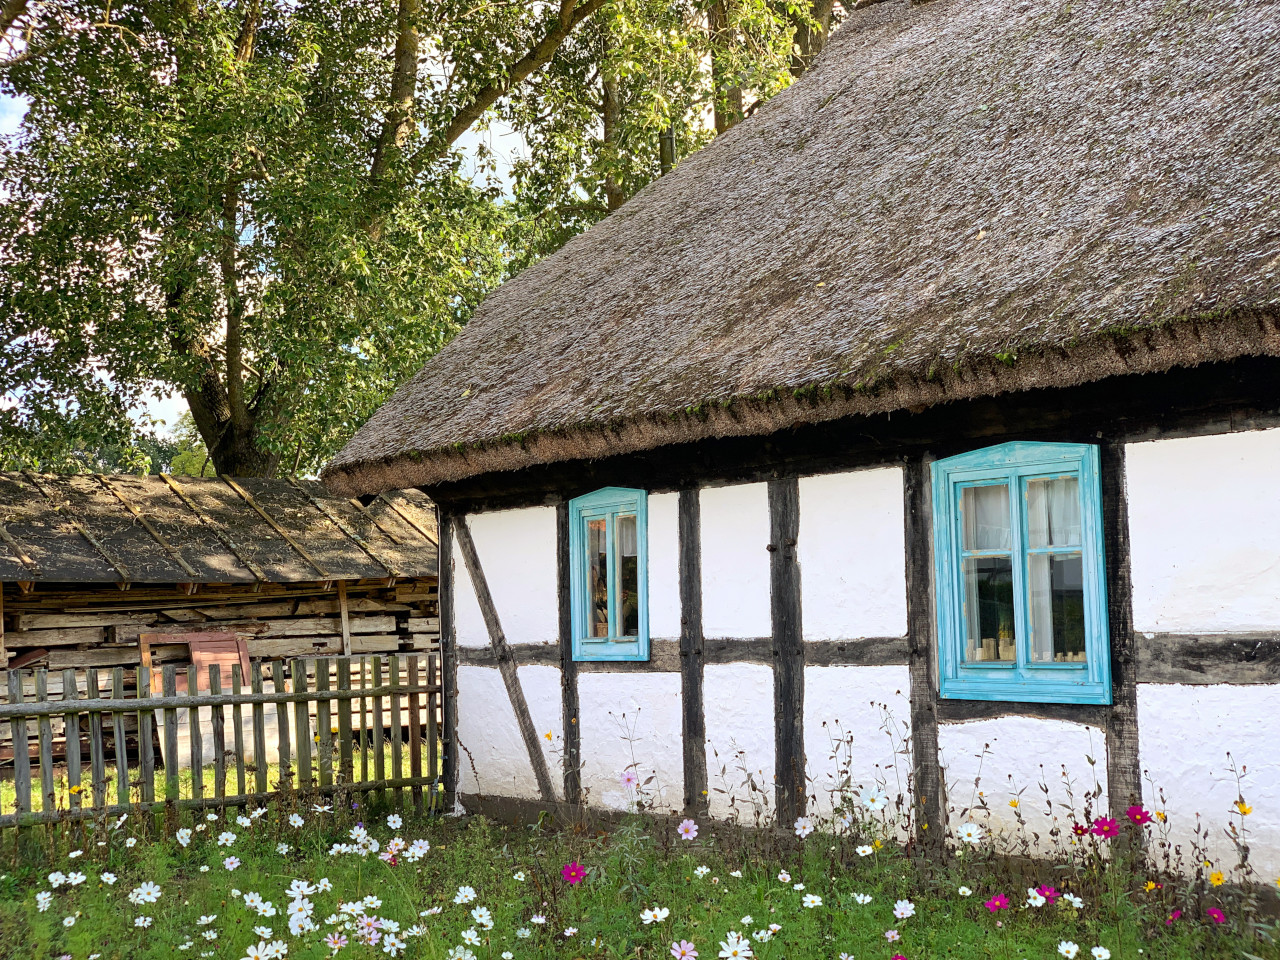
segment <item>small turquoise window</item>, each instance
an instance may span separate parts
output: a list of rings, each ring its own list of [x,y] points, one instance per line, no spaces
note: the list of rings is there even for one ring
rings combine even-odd
[[[569,501],[571,608],[573,628],[573,658],[579,661],[640,661],[649,660],[649,634],[647,600],[647,493],[643,490],[608,487]]]
[[[945,698],[1056,703],[1108,704],[1112,701],[1098,448],[1092,445],[1012,442],[937,461],[932,466],[936,593],[938,614],[940,695]]]

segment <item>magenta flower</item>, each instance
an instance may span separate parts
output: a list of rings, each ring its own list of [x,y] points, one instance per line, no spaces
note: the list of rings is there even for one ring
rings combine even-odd
[[[694,820],[690,819],[685,819],[678,826],[677,831],[680,837],[687,841],[695,839],[698,833],[698,826]]]
[[[1061,896],[1052,885],[1042,885],[1036,888],[1036,892],[1045,898],[1048,903],[1053,904]]]
[[[1129,819],[1136,825],[1144,825],[1152,821],[1152,815],[1140,805],[1132,805],[1127,809],[1126,813]]]
[[[1174,909],[1171,913],[1166,921],[1166,926],[1172,926],[1175,920],[1179,920],[1183,912],[1179,909]]]
[[[1001,910],[1005,910],[1009,909],[1009,902],[1007,897],[1002,894],[997,894],[989,900],[985,902],[985,905],[990,912],[995,913]]]
[[[681,940],[671,943],[671,956],[677,960],[696,960],[698,953],[693,943],[688,941]]]
[[[1206,912],[1207,916],[1216,924],[1221,924],[1225,922],[1225,915],[1221,909],[1214,907],[1216,908],[1208,908]]]
[[[1115,819],[1103,817],[1098,817],[1094,822],[1092,826],[1092,833],[1097,836],[1103,838],[1108,839],[1116,837],[1119,832],[1119,826]]]
[[[894,954],[891,960],[908,960],[905,956],[901,954]]]
[[[575,885],[580,882],[585,878],[585,869],[578,863],[574,861],[563,866],[562,871],[562,878],[571,885]]]
[[[1090,829],[1086,824],[1074,823],[1072,829],[1074,835],[1083,837],[1088,835],[1090,833]]]

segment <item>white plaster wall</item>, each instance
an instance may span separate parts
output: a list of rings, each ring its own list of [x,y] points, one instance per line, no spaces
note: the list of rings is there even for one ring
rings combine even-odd
[[[554,507],[534,507],[471,515],[467,518],[478,557],[506,638],[511,643],[558,643],[557,575],[556,570],[556,516]],[[489,638],[463,557],[455,542],[453,548],[455,583],[455,625],[458,645],[463,646],[487,646]]]
[[[1138,443],[1125,448],[1135,629],[1146,632],[1203,633],[1278,629],[1280,622],[1280,429]]]
[[[661,638],[679,638],[681,631],[680,617],[679,576],[678,493],[649,495],[647,503],[648,521],[649,620],[650,636]]]
[[[1223,833],[1229,822],[1242,823],[1233,806],[1241,794],[1253,812],[1243,819],[1251,849],[1251,861],[1265,883],[1280,877],[1280,739],[1277,735],[1277,720],[1280,716],[1280,685],[1200,685],[1138,684],[1139,753],[1144,773],[1144,801],[1150,809],[1165,809],[1171,841],[1181,844],[1189,860],[1197,819],[1208,832],[1210,859],[1225,871],[1237,862],[1234,847]],[[1239,786],[1232,771],[1232,761],[1244,775]]]
[[[463,747],[458,766],[461,793],[538,799],[540,795],[527,750],[517,724],[515,714],[498,668],[460,665],[458,669],[458,737]],[[548,666],[523,666],[517,672],[557,798],[563,796],[563,731],[560,669]]]
[[[801,572],[804,637],[813,640],[906,635],[905,547],[903,478],[901,468],[891,467],[803,478],[799,481],[800,515],[798,549]]]
[[[735,816],[743,822],[754,823],[757,815],[771,816],[774,801],[775,737],[773,701],[773,673],[769,666],[750,664],[706,665],[704,672],[704,706],[706,722],[709,801],[711,815],[722,818]],[[747,787],[748,777],[759,789],[754,792]]]
[[[579,725],[581,742],[582,782],[590,805],[620,810],[634,809],[636,792],[621,785],[620,778],[625,769],[633,769],[639,778],[647,807],[662,812],[674,812],[683,807],[683,770],[681,676],[674,673],[584,673],[579,675]]]
[[[1004,834],[1007,841],[1016,841],[1022,831],[1028,840],[1033,832],[1041,834],[1040,852],[1049,854],[1047,830],[1056,822],[1062,830],[1065,843],[1073,823],[1083,819],[1087,794],[1102,786],[1101,796],[1087,801],[1094,816],[1107,815],[1105,732],[1099,729],[1074,722],[1021,717],[1003,717],[979,721],[939,725],[939,745],[952,828],[968,820],[978,823],[994,834]],[[1017,823],[1018,812],[1026,822],[1022,827]],[[1018,800],[1017,812],[1010,805],[1011,800]]]
[[[709,638],[743,638],[771,635],[769,543],[770,529],[767,483],[754,483],[702,489],[700,496],[703,615],[703,634]]]
[[[912,758],[903,752],[910,732],[909,675],[906,666],[838,666],[805,668],[804,744],[809,778],[810,812],[820,816],[829,814],[846,789],[884,788],[891,798],[907,797]]]

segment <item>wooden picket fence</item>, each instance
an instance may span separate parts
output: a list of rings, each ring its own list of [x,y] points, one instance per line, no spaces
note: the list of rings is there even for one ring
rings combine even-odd
[[[170,664],[159,669],[162,690],[153,696],[150,671],[139,668],[128,692],[123,668],[60,672],[61,697],[52,698],[48,670],[8,670],[8,702],[0,705],[0,724],[8,724],[12,745],[12,784],[0,782],[0,827],[92,819],[124,813],[255,805],[289,792],[318,797],[376,792],[402,809],[408,793],[417,812],[441,808],[442,711],[439,652],[422,655],[310,658],[252,663],[247,682],[237,662],[226,679],[219,664],[209,664],[206,689],[194,666],[185,668],[187,693],[179,693],[179,668]]]

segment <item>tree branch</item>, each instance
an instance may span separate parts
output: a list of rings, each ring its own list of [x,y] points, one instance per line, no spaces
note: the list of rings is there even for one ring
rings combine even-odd
[[[419,36],[416,24],[420,9],[419,0],[399,0],[397,16],[397,34],[390,94],[391,103],[376,145],[370,171],[370,180],[376,186],[384,179],[393,150],[401,148],[412,129],[413,109],[417,85]]]
[[[30,0],[4,0],[0,5],[0,35],[6,33],[20,17],[24,16]]]

